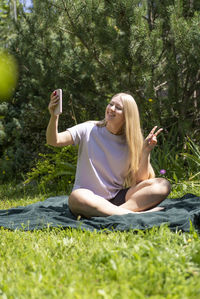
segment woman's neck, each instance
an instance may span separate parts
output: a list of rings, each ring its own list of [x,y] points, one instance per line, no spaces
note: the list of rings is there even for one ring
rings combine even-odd
[[[123,133],[123,131],[121,127],[119,129],[118,127],[106,124],[106,128],[111,134],[118,135],[122,135]]]

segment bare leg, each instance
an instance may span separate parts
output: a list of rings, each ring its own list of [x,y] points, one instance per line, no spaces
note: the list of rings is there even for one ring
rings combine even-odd
[[[87,189],[81,188],[73,191],[69,197],[69,207],[74,215],[82,215],[86,217],[100,216],[121,215],[132,213],[143,213],[160,210],[154,207],[165,199],[170,192],[170,184],[167,180],[160,178],[155,179],[146,180],[133,187],[129,189],[126,195],[126,202],[120,206],[116,206],[111,203],[107,200],[101,197],[96,195],[91,191]]]
[[[171,190],[170,183],[166,179],[160,178],[154,178],[156,179],[152,179],[146,180],[141,182],[135,186],[130,188],[127,193],[126,196],[126,202],[119,207],[123,208],[137,212],[145,211],[155,207],[167,197]],[[152,211],[154,210],[155,211],[157,209],[153,209]]]
[[[134,213],[134,212],[125,208],[116,206],[111,203],[107,200],[101,197],[96,195],[91,191],[87,189],[81,188],[73,191],[69,197],[69,202],[68,200],[69,207],[73,214],[77,216],[78,215],[82,215],[86,217],[100,216],[121,215],[127,214],[130,213]]]

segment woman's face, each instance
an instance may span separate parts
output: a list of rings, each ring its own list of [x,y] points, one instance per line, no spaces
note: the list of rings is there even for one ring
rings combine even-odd
[[[114,97],[113,97],[108,105],[107,105],[105,113],[105,118],[107,125],[106,125],[107,127],[111,126],[117,130],[119,131],[123,126],[125,122],[125,120],[123,108],[123,104],[120,98],[120,96],[116,96]]]

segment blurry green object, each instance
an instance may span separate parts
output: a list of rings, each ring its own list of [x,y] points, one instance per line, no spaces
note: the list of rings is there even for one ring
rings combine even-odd
[[[17,83],[18,73],[18,68],[17,63],[14,57],[10,54],[4,50],[0,50],[0,102],[5,101],[10,99],[15,89]]]

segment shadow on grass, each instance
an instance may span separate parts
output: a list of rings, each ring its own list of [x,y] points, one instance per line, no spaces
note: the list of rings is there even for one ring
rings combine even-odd
[[[22,198],[29,197],[34,197],[41,194],[41,193],[37,187],[35,186],[34,188],[30,186],[26,187],[21,183],[11,182],[8,183],[0,185],[0,197],[1,201],[4,200],[14,200],[12,201],[18,200]]]
[[[22,181],[21,183],[12,181],[7,183],[3,184],[0,185],[0,201],[3,202],[13,202],[13,203],[22,201],[25,203],[29,203],[33,201],[43,200],[51,196],[63,195],[67,194],[66,190],[62,189],[63,190],[57,190],[56,186],[53,186],[53,185],[49,188],[45,190],[41,190],[41,188],[39,188],[37,184],[33,184],[25,185]]]

